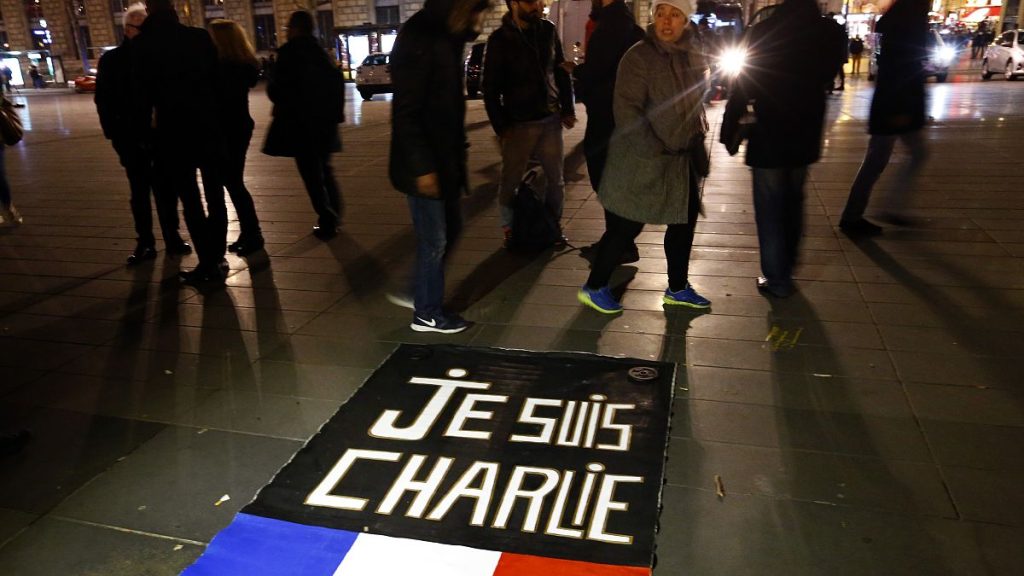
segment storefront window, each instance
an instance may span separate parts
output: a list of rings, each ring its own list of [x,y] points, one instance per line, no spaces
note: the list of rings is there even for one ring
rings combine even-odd
[[[274,16],[268,14],[254,15],[254,25],[255,49],[259,51],[266,51],[276,49],[277,45],[277,33]]]

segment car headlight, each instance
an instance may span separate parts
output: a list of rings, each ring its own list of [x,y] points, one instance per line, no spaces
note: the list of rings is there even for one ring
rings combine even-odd
[[[949,46],[942,46],[936,50],[935,54],[936,58],[940,63],[947,64],[951,62],[956,56],[956,51],[953,47]]]
[[[731,48],[726,48],[721,54],[719,58],[719,67],[723,75],[732,77],[737,76],[741,73],[746,63],[747,54],[745,49],[733,47]]]

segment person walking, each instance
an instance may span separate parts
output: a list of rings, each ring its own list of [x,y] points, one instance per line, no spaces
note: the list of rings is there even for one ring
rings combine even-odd
[[[861,63],[865,46],[862,38],[858,35],[850,39],[849,48],[849,52],[851,59],[851,75],[860,75]]]
[[[595,191],[599,190],[602,175],[607,161],[609,144],[615,125],[613,110],[614,91],[619,64],[626,51],[644,38],[644,32],[635,22],[630,8],[626,6],[623,0],[600,0],[599,5],[594,7],[590,17],[597,22],[587,46],[584,61],[579,66],[567,61],[562,66],[576,79],[577,97],[586,106],[587,118],[583,146],[590,182]],[[622,264],[639,261],[638,247],[634,243],[623,252]],[[592,259],[597,252],[597,243],[580,251]],[[610,214],[605,211],[606,230]]]
[[[641,232],[645,223],[667,225],[664,241],[670,283],[663,296],[663,303],[702,309],[710,307],[711,302],[697,293],[688,280],[689,259],[700,205],[699,179],[708,175],[709,161],[704,142],[708,127],[703,104],[706,64],[695,27],[688,21],[695,8],[691,0],[653,0],[654,19],[644,39],[626,52],[620,64],[614,95],[615,132],[612,136],[607,165],[601,179],[599,198],[609,214],[608,227],[602,238],[587,282],[578,292],[578,300],[585,305],[605,314],[620,313],[622,308],[607,286],[622,254]]]
[[[262,250],[264,242],[253,199],[244,182],[246,155],[254,128],[254,122],[249,113],[248,91],[259,81],[259,63],[244,31],[236,22],[218,19],[211,22],[209,29],[213,41],[218,51],[219,63],[217,74],[217,116],[219,125],[220,151],[217,165],[220,180],[226,189],[238,216],[240,231],[238,239],[227,246],[227,250],[243,256]]]
[[[196,177],[197,170],[209,166],[216,156],[215,97],[217,53],[207,30],[181,25],[171,0],[148,0],[149,15],[142,25],[140,34],[133,39],[131,81],[133,86],[132,103],[134,109],[131,124],[138,145],[151,147],[154,155],[154,186],[157,196],[176,197],[181,201],[186,224],[199,260],[197,268],[178,274],[185,284],[218,286],[224,284],[226,212],[222,193],[217,197],[218,184],[204,177],[204,186],[207,191],[206,208],[210,213],[208,219]]]
[[[752,105],[757,128],[750,131],[745,160],[752,170],[753,194],[762,275],[757,280],[757,289],[771,296],[786,297],[794,292],[793,274],[803,230],[804,188],[808,167],[820,159],[827,98],[821,87],[833,80],[843,61],[840,52],[825,49],[834,43],[834,27],[822,17],[814,0],[785,0],[769,18],[751,28],[747,41],[748,65],[726,105],[720,138],[731,156],[739,151],[741,123]]]
[[[6,176],[5,157],[5,144],[0,139],[0,228],[14,227],[23,223],[23,218],[14,205],[12,199],[11,190]],[[6,96],[0,93],[0,106],[7,105],[8,103]]]
[[[462,231],[460,197],[467,189],[465,106],[462,59],[465,43],[476,38],[481,31],[483,15],[490,7],[489,0],[426,0],[425,5],[401,27],[392,51],[391,66],[393,91],[392,110],[392,133],[389,158],[389,178],[394,188],[407,195],[416,237],[416,258],[413,285],[413,318],[410,326],[413,331],[451,334],[465,331],[470,324],[458,315],[444,309],[444,264]]]
[[[897,0],[876,24],[876,31],[882,36],[875,90],[871,104],[869,120],[870,139],[865,157],[852,185],[839,225],[842,231],[850,235],[873,235],[881,232],[882,228],[864,217],[873,187],[888,164],[896,141],[902,141],[910,153],[910,160],[899,172],[896,185],[887,197],[880,219],[895,225],[908,225],[912,223],[906,213],[906,208],[914,190],[917,176],[927,160],[928,153],[922,129],[925,123],[925,77],[922,63],[926,60],[928,41],[928,5],[926,0]]]
[[[489,36],[484,58],[482,84],[483,97],[488,118],[501,143],[502,165],[498,195],[500,222],[507,242],[510,238],[513,225],[513,197],[531,159],[539,161],[545,174],[546,186],[544,200],[546,208],[560,221],[563,209],[564,198],[562,129],[574,127],[576,120],[570,76],[561,65],[565,61],[560,40],[554,24],[543,17],[541,0],[506,0],[509,11],[502,19],[502,25]]]
[[[314,38],[314,20],[307,11],[295,11],[289,19],[287,30],[288,40],[277,52],[277,60],[269,80],[267,94],[273,103],[272,120],[263,150],[266,155],[293,157],[318,220],[313,229],[313,235],[325,242],[336,236],[343,210],[341,193],[331,165],[331,154],[342,150],[338,127],[344,120],[344,87],[340,72]]]
[[[146,5],[140,2],[129,6],[123,17],[124,37],[121,45],[103,54],[99,60],[94,101],[104,135],[111,143],[128,178],[130,193],[130,205],[137,237],[136,247],[127,258],[127,266],[134,266],[157,257],[156,242],[153,230],[152,203],[151,198],[155,199],[156,209],[166,253],[173,256],[191,254],[192,248],[180,235],[176,195],[159,193],[153,186],[153,162],[152,151],[143,146],[143,141],[134,138],[131,126],[132,98],[131,68],[133,39],[137,37],[147,16]]]

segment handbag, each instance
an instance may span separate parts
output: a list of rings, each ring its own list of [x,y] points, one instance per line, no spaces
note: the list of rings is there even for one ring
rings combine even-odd
[[[0,131],[0,137],[2,137],[3,143],[8,146],[16,144],[23,139],[24,133],[21,117],[15,108],[13,103],[5,97],[0,96]]]

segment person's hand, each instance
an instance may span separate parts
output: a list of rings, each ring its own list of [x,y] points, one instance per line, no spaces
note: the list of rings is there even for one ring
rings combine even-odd
[[[440,190],[437,172],[433,172],[416,177],[416,184],[417,192],[421,195],[430,198],[440,198]]]
[[[562,62],[559,66],[564,70],[570,75],[572,75],[574,70],[577,65],[573,62],[567,60]]]
[[[570,129],[574,127],[578,119],[574,116],[563,116],[561,120],[562,125],[567,129]]]

